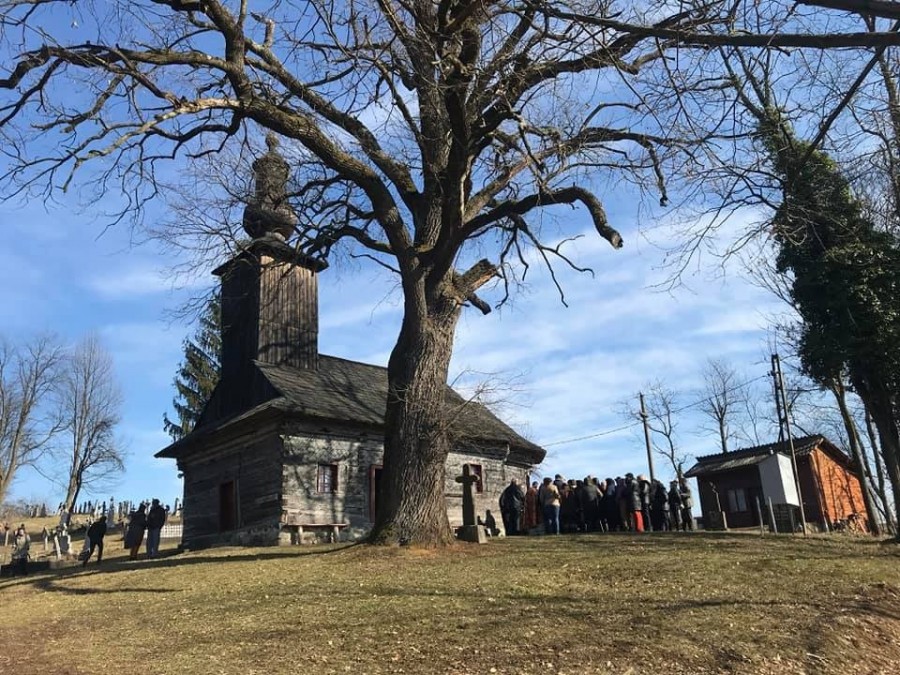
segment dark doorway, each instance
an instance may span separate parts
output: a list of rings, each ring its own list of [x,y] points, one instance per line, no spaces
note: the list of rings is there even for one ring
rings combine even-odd
[[[757,526],[761,524],[760,519],[764,508],[761,488],[747,488],[747,505],[751,513],[752,525]]]
[[[220,484],[219,489],[219,528],[222,532],[235,529],[237,525],[237,510],[236,487],[234,480]]]
[[[381,465],[371,465],[369,475],[369,506],[370,520],[374,522],[377,516],[380,500],[380,496],[381,490],[380,485],[383,469]]]

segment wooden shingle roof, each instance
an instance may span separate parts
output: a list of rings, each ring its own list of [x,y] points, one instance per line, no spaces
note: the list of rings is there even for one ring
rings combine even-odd
[[[255,366],[274,391],[275,396],[250,410],[225,420],[198,428],[188,436],[157,453],[157,457],[178,457],[188,445],[193,446],[199,437],[255,416],[264,410],[277,410],[293,418],[328,421],[373,427],[383,427],[388,390],[387,368],[319,354],[317,370],[296,368],[255,362]],[[446,392],[448,415],[454,440],[458,443],[485,444],[508,443],[518,456],[533,464],[541,463],[545,455],[545,450],[518,434],[481,404],[465,400],[448,385]]]

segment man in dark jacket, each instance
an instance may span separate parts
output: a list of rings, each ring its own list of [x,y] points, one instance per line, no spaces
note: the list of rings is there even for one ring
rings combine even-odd
[[[669,510],[670,521],[669,526],[671,531],[679,531],[681,519],[681,499],[677,481],[674,480],[670,482],[670,488],[668,492]]]
[[[635,515],[641,513],[641,501],[637,483],[632,473],[627,473],[624,482],[624,496],[626,511],[627,525],[627,529],[632,532],[639,531],[643,529],[642,524],[639,530],[638,526],[642,517]]]
[[[577,492],[580,503],[584,530],[589,532],[597,530],[599,518],[599,507],[600,493],[593,477],[587,475]]]
[[[101,516],[98,520],[91,524],[87,531],[86,535],[89,540],[89,551],[83,562],[83,567],[85,567],[96,548],[97,552],[97,564],[99,565],[102,561],[104,546],[104,538],[107,531],[107,520],[106,516]]]
[[[161,530],[165,523],[167,515],[165,510],[160,504],[159,499],[153,499],[151,506],[147,514],[147,543],[146,548],[148,557],[153,558],[158,555]]]
[[[651,522],[654,531],[664,531],[668,529],[669,517],[669,505],[667,492],[663,483],[658,480],[653,480],[651,484]]]
[[[642,523],[644,531],[651,531],[652,525],[650,516],[651,502],[651,485],[648,479],[642,474],[637,476],[638,489],[640,500],[640,509],[642,516]]]
[[[681,519],[682,529],[686,531],[693,531],[694,525],[692,510],[693,502],[691,490],[686,480],[681,480],[679,493],[681,501]]]
[[[519,534],[519,524],[524,508],[525,496],[516,479],[512,479],[509,486],[502,491],[499,501],[504,526],[507,536],[515,536]]]

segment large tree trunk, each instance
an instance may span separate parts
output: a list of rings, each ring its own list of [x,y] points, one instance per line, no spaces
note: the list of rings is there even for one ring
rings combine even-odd
[[[883,456],[873,424],[871,416],[866,408],[864,414],[865,424],[868,438],[873,457],[877,481],[876,491],[881,505],[880,509],[884,514],[889,531],[894,534],[898,532],[895,519],[890,507],[890,502],[888,495],[885,476],[886,472],[884,467]]]
[[[869,382],[861,383],[853,382],[878,432],[883,456],[894,499],[894,514],[896,523],[896,510],[900,504],[900,436],[893,413],[894,408],[892,400],[886,388],[878,382]]]
[[[426,303],[424,290],[414,293],[407,292],[404,318],[398,340],[392,352],[388,367],[389,389],[386,413],[384,460],[379,510],[370,538],[371,543],[440,546],[449,544],[453,539],[447,516],[445,478],[445,464],[451,445],[446,412],[446,389],[455,329],[460,310],[459,303],[447,298],[437,297]]]
[[[829,387],[836,400],[848,437],[852,457],[860,471],[860,483],[870,531],[874,535],[881,535],[881,524],[872,493],[872,484],[871,477],[867,471],[867,465],[864,459],[858,429],[847,404],[845,387],[842,381],[836,379],[831,382]]]
[[[81,487],[81,483],[74,471],[69,480],[65,501],[66,519],[66,523],[67,527],[71,521],[72,514],[76,506]]]

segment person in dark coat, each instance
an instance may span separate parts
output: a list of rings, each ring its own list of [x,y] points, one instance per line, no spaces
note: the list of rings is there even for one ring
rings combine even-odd
[[[560,528],[562,533],[571,533],[577,531],[580,509],[575,490],[566,483],[560,491]]]
[[[587,476],[582,483],[581,488],[576,490],[579,499],[583,523],[583,530],[589,532],[596,531],[599,521],[599,504],[601,495],[595,482],[591,476]]]
[[[668,494],[662,482],[658,480],[654,480],[651,485],[651,520],[654,531],[664,531],[668,529],[669,515],[669,511]]]
[[[519,524],[524,510],[525,502],[525,495],[514,477],[501,494],[499,501],[503,523],[507,536],[515,536],[519,534]]]
[[[147,526],[146,505],[142,502],[136,511],[131,514],[125,537],[125,547],[130,550],[129,560],[137,560],[138,552],[143,541],[145,531]]]
[[[616,500],[616,486],[615,481],[611,478],[607,478],[605,482],[605,488],[602,500],[600,505],[601,513],[601,517],[604,521],[604,527],[606,531],[619,531],[618,523],[619,521],[618,508]]]
[[[692,497],[692,493],[686,480],[682,480],[680,484],[679,493],[681,504],[681,522],[683,531],[692,531],[694,528],[694,524],[692,510],[693,502]]]
[[[97,551],[97,564],[99,565],[102,561],[104,546],[104,538],[107,531],[107,516],[102,516],[89,527],[86,534],[90,543],[89,551],[83,562],[83,567],[85,567],[96,549]]]
[[[669,526],[671,531],[680,531],[681,498],[678,488],[678,482],[674,480],[670,482],[670,487],[668,492],[669,514],[670,519]]]
[[[159,552],[159,546],[162,526],[164,526],[167,518],[167,512],[161,505],[158,499],[153,499],[149,510],[147,514],[147,546],[146,546],[148,557],[153,558],[157,556]]]
[[[626,522],[628,531],[643,531],[641,511],[641,500],[637,484],[632,473],[627,473],[624,482],[624,495],[623,497],[626,510]]]
[[[651,499],[651,482],[643,475],[638,475],[637,479],[638,491],[640,499],[640,503],[641,519],[644,531],[651,531],[652,527],[650,515]]]
[[[625,483],[625,479],[621,477],[616,477],[616,501],[618,512],[618,519],[619,531],[629,531],[629,515],[630,489]]]
[[[535,480],[525,494],[524,529],[526,534],[539,526],[543,519],[542,514],[542,506],[540,501],[538,492],[539,484]]]

